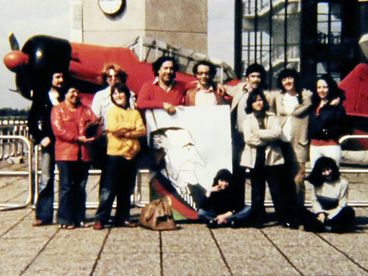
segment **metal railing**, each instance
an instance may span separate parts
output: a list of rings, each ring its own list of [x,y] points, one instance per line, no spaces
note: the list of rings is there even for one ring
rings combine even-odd
[[[135,190],[132,196],[132,204],[133,204],[139,207],[142,207],[149,202],[149,185],[145,184],[143,179],[144,179],[146,175],[149,175],[150,171],[145,169],[140,169],[137,173],[136,181]],[[32,199],[32,204],[35,204],[37,202],[39,190],[39,186],[38,184],[40,180],[41,171],[39,167],[39,158],[40,146],[38,145],[34,147],[34,157],[35,161],[34,176],[34,184],[35,182],[34,193]],[[99,203],[100,202],[94,201],[86,201],[86,208],[97,208]],[[101,175],[101,169],[89,169],[89,176],[94,175]],[[59,172],[56,165],[55,167],[54,173],[55,177],[59,177]],[[56,210],[58,207],[58,203],[54,202],[53,206]],[[116,207],[116,203],[114,203],[113,207]]]
[[[41,172],[39,169],[39,148],[38,146],[34,148],[28,138],[20,135],[0,135],[0,141],[7,140],[19,143],[21,141],[25,146],[23,153],[24,155],[28,155],[28,163],[27,170],[19,171],[0,171],[0,176],[28,176],[28,194],[24,203],[0,203],[0,211],[5,210],[24,208],[36,202],[38,194],[38,185],[35,184],[39,182],[39,176]],[[133,195],[132,201],[135,205],[140,207],[149,202],[150,195],[149,180],[151,176],[151,172],[148,170],[140,170],[137,175],[136,184],[136,188]],[[368,174],[368,169],[364,168],[341,168],[340,172],[344,174]],[[368,135],[346,135],[341,138],[338,143],[343,144],[346,140],[356,139],[368,139]],[[352,201],[349,201],[349,205],[357,207],[368,207],[368,200],[356,200]],[[101,171],[97,169],[89,169],[89,175],[100,175]],[[87,208],[95,208],[98,206],[98,202],[87,202]],[[266,201],[265,206],[272,206],[271,201]],[[55,175],[58,175],[58,170],[55,168]],[[35,158],[35,164],[33,169],[33,158]],[[306,201],[306,206],[310,205],[310,202]],[[308,168],[306,172],[310,172],[310,168]],[[57,203],[55,203],[54,207],[58,207]],[[33,149],[36,151],[33,153]]]
[[[23,136],[17,135],[0,135],[0,141],[13,139],[12,140],[22,141],[25,146],[26,144],[26,152],[28,155],[28,167],[27,171],[0,171],[0,176],[28,176],[28,193],[27,198],[24,203],[0,203],[0,211],[6,210],[10,210],[24,208],[33,202],[33,191],[34,187],[33,178],[33,170],[32,161],[33,159],[32,144],[29,139]]]

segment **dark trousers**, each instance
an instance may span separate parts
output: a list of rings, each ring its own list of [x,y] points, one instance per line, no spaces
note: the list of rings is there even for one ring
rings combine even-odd
[[[55,168],[54,153],[54,145],[52,142],[47,148],[41,147],[41,159],[40,163],[41,171],[40,181],[38,184],[38,196],[36,204],[35,214],[36,218],[47,224],[53,222],[53,214],[54,192],[54,172]]]
[[[251,219],[251,207],[249,206],[244,206],[243,208],[234,214],[227,218],[227,222],[236,221],[238,224],[243,225],[250,223]],[[199,209],[198,211],[198,215],[200,219],[201,220],[206,223],[207,223],[211,220],[215,219],[219,214],[212,210]]]
[[[352,207],[348,206],[342,208],[338,214],[331,219],[327,220],[323,223],[317,219],[317,214],[313,213],[305,208],[301,210],[300,219],[305,231],[318,232],[323,232],[329,227],[331,232],[343,232],[347,230],[352,224],[355,218],[355,212]]]
[[[81,222],[85,221],[86,201],[86,187],[88,176],[89,163],[81,161],[57,161],[58,166],[60,175],[59,196],[59,206],[57,218],[59,224],[71,225],[73,224],[79,226]]]
[[[232,137],[232,159],[233,173],[234,185],[237,192],[238,200],[243,203],[245,202],[245,177],[246,179],[245,167],[241,166],[240,163],[241,155],[243,151],[245,145],[244,141],[243,134],[238,132],[235,130],[233,130]]]
[[[284,181],[288,178],[285,178],[285,167],[282,165],[275,166],[262,166],[257,168],[251,169],[250,173],[251,185],[252,190],[251,193],[252,211],[255,221],[262,222],[264,218],[265,212],[264,200],[265,198],[265,186],[267,181],[273,203],[275,211],[279,221],[283,222],[287,221],[290,216],[287,204],[282,194],[283,191],[287,190],[287,187],[282,187],[285,185],[291,186],[290,185],[289,181]]]
[[[105,177],[104,184],[101,189],[100,196],[99,206],[96,213],[96,220],[97,220],[105,224],[109,219],[115,197],[117,200],[117,205],[115,219],[118,222],[129,220],[130,216],[129,213],[131,204],[130,197],[134,189],[136,172],[135,160],[128,160],[119,156],[108,156],[105,171]]]
[[[99,190],[99,195],[104,184],[103,182],[105,179],[105,169],[107,161],[107,138],[105,134],[99,137],[99,138],[89,145],[91,155],[92,165],[94,168],[101,169],[100,181]]]

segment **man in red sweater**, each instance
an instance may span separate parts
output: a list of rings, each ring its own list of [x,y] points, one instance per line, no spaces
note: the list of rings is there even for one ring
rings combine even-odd
[[[153,71],[156,77],[154,81],[145,83],[142,87],[138,95],[137,106],[138,110],[157,109],[163,109],[170,114],[175,114],[176,111],[175,106],[181,105],[184,103],[185,89],[186,86],[184,82],[177,81],[175,80],[176,72],[178,69],[178,65],[174,57],[162,56],[155,61],[152,65]]]

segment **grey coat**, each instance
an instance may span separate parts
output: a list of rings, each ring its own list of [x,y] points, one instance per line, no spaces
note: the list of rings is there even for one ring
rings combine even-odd
[[[266,146],[265,155],[265,166],[272,166],[284,164],[284,159],[280,148],[277,142],[279,140],[281,133],[281,128],[277,118],[273,113],[266,112],[265,125],[265,129],[260,129],[259,124],[257,119],[253,113],[247,114],[243,122],[243,128],[244,140],[246,144],[241,158],[241,165],[250,168],[254,168],[256,160],[257,147],[262,146]]]

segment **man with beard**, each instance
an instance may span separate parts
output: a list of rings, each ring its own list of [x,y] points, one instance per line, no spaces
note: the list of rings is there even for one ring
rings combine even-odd
[[[55,167],[54,154],[54,148],[55,138],[51,126],[50,119],[52,107],[58,105],[62,95],[61,90],[64,83],[64,74],[61,72],[56,72],[51,75],[51,87],[46,97],[37,97],[33,100],[28,119],[28,127],[35,144],[41,146],[41,180],[40,178],[38,197],[36,204],[35,215],[35,220],[32,225],[35,227],[53,223],[54,182],[54,171]]]

